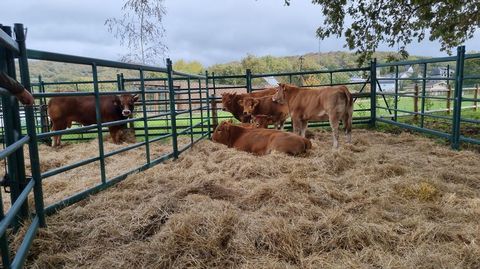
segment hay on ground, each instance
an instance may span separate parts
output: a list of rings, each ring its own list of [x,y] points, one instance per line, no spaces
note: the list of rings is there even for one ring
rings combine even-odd
[[[456,152],[425,138],[403,133],[395,135],[363,130],[353,130],[353,145],[342,144],[339,150],[331,150],[331,134],[320,130],[314,134],[312,151],[302,157],[294,157],[276,153],[266,156],[258,157],[207,141],[202,142],[175,161],[170,161],[130,177],[118,185],[83,202],[65,209],[47,219],[48,228],[42,229],[35,240],[27,262],[28,268],[480,268],[480,189],[480,155],[469,151]],[[138,158],[127,153],[125,161]],[[47,184],[46,191],[52,193]],[[63,180],[76,180],[68,177]]]

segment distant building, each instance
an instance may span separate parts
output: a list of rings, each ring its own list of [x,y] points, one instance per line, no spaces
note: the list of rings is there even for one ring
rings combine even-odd
[[[436,67],[431,70],[430,77],[434,77],[438,78],[439,77],[443,77],[447,78],[448,77],[452,77],[454,73],[454,70],[450,69],[449,69],[446,67]]]

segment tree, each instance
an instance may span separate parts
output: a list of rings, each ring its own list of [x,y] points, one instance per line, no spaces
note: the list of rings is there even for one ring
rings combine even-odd
[[[182,59],[176,61],[173,65],[174,70],[192,74],[201,74],[204,72],[204,68],[202,64],[200,62],[196,61],[191,61],[189,62]]]
[[[458,46],[473,37],[474,33],[480,24],[480,1],[461,0],[457,1],[447,0],[342,0],[335,1],[326,0],[312,0],[313,4],[321,5],[325,24],[317,29],[317,36],[322,39],[332,36],[345,36],[346,40],[345,46],[359,54],[358,64],[362,64],[372,56],[372,54],[381,43],[386,43],[389,47],[399,46],[399,52],[405,58],[409,56],[405,46],[416,40],[423,41],[429,31],[429,41],[439,40],[441,45],[441,50],[450,52],[451,48]],[[291,0],[284,0],[286,5],[290,4]]]
[[[122,61],[147,63],[154,64],[158,63],[161,58],[162,60],[167,49],[162,40],[165,34],[162,22],[163,17],[166,13],[164,5],[164,0],[127,0],[122,7],[123,15],[121,18],[109,18],[104,22],[110,32],[114,33],[115,38],[120,39],[121,44],[131,50],[128,54],[122,57]]]

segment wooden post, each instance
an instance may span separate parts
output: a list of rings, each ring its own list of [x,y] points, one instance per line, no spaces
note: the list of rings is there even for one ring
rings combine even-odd
[[[474,105],[474,111],[476,111],[478,107],[477,100],[475,99],[478,99],[479,86],[480,85],[476,84],[476,89],[474,91],[474,100],[475,98]]]
[[[451,99],[450,101],[451,95],[451,86],[450,83],[447,87],[447,114],[450,114],[451,110]]]
[[[218,124],[217,106],[217,102],[216,97],[214,94],[211,99],[211,103],[212,119],[212,129],[215,130]]]
[[[419,88],[417,82],[414,87],[414,112],[417,113],[418,113],[418,102]],[[415,121],[418,117],[418,114],[415,114],[414,117]]]

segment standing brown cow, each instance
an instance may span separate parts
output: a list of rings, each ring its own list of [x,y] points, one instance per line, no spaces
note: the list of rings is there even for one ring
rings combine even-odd
[[[251,115],[243,115],[243,106],[239,105],[239,101],[246,97],[255,97],[272,96],[277,91],[276,88],[268,88],[270,89],[261,90],[250,93],[241,94],[231,93],[222,93],[222,102],[223,110],[230,112],[238,120],[242,122],[247,123],[251,121]]]
[[[284,123],[288,117],[289,111],[287,104],[281,104],[277,102],[274,102],[270,96],[266,96],[264,97],[254,98],[250,97],[246,97],[239,101],[239,105],[243,106],[243,111],[244,115],[249,115],[253,116],[258,115],[266,115],[270,116],[269,119],[274,125],[276,129],[280,129],[283,130]]]
[[[345,128],[345,133],[347,137],[347,141],[351,143],[351,134],[353,107],[353,101],[352,96],[346,86],[336,86],[320,88],[311,88],[307,89],[281,83],[276,94],[271,98],[274,102],[285,103],[288,105],[293,125],[294,132],[304,137],[309,120],[329,120],[333,133],[333,147],[338,148],[339,126],[339,121],[342,120]]]
[[[74,121],[83,125],[97,124],[95,105],[95,98],[92,96],[62,96],[51,98],[48,103],[48,114],[51,120],[53,131],[62,130],[70,127]],[[119,96],[114,95],[100,96],[100,109],[102,122],[116,121],[128,118],[133,112],[134,108],[134,104],[138,99],[137,95],[126,94]],[[121,130],[125,125],[117,125],[115,126],[110,126],[109,129],[113,142],[117,144],[121,142],[120,140]],[[61,135],[53,136],[53,146],[59,146],[61,141]]]
[[[223,121],[215,130],[212,136],[212,140],[236,149],[252,153],[256,155],[264,155],[274,151],[282,152],[293,155],[297,155],[303,153],[312,148],[311,142],[307,139],[294,134],[277,130],[246,127],[235,125],[228,121]]]

